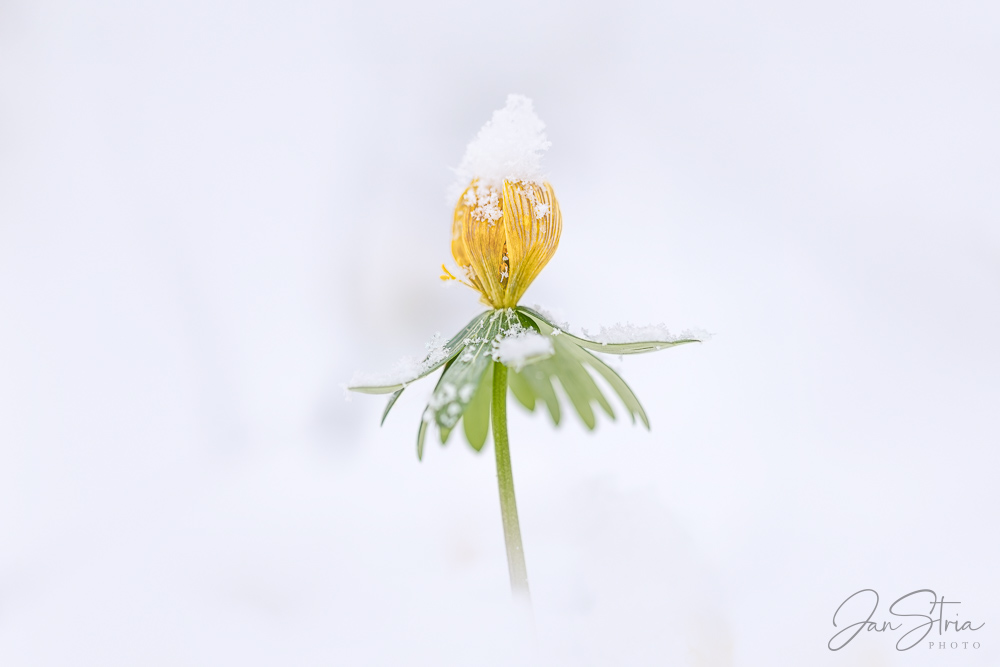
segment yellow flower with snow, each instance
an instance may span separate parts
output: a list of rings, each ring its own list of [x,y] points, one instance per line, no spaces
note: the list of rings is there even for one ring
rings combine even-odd
[[[535,114],[531,100],[521,95],[510,95],[504,108],[497,111],[469,145],[457,172],[460,191],[453,217],[451,250],[460,274],[458,278],[444,267],[443,280],[457,279],[480,292],[484,303],[496,309],[513,308],[556,251],[562,229],[562,215],[552,187],[544,178],[541,168],[541,154],[551,146],[544,133],[544,124]]]
[[[515,591],[527,594],[527,578],[518,523],[507,436],[506,403],[508,389],[529,412],[544,404],[554,424],[559,425],[566,398],[589,430],[596,428],[595,407],[614,420],[616,413],[595,380],[598,375],[620,399],[628,416],[649,428],[649,420],[637,397],[620,376],[594,353],[639,354],[702,340],[699,335],[686,332],[674,337],[662,326],[645,327],[619,326],[603,330],[591,339],[576,335],[542,311],[518,305],[523,295],[557,250],[562,229],[562,215],[552,187],[545,179],[540,168],[541,155],[550,145],[528,98],[512,94],[470,144],[458,169],[451,246],[458,277],[442,265],[445,280],[457,280],[477,290],[490,310],[479,314],[447,342],[434,341],[423,359],[404,360],[390,373],[378,376],[357,374],[348,388],[362,393],[391,394],[382,422],[408,384],[445,367],[426,407],[417,432],[417,456],[422,458],[428,427],[436,425],[443,445],[460,422],[467,441],[478,452],[484,447],[489,431],[493,432],[505,539],[512,586]]]
[[[499,188],[487,186],[474,181],[467,187],[456,205],[452,229],[452,253],[455,261],[467,278],[467,284],[480,292],[485,303],[497,309],[514,307],[556,251],[562,229],[562,215],[552,187],[549,183],[515,182],[504,180]],[[456,279],[445,267],[445,279]]]

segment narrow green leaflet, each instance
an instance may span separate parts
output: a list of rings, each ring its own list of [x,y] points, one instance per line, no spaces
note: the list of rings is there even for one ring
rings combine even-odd
[[[561,410],[558,398],[551,382],[551,377],[556,375],[553,359],[549,358],[528,366],[516,373],[529,387],[535,397],[544,402],[555,425],[559,425],[561,418]],[[515,374],[509,369],[508,378]]]
[[[516,399],[527,409],[533,413],[536,405],[536,395],[527,379],[523,376],[521,372],[517,372],[512,369],[508,369],[508,384]]]
[[[564,392],[569,398],[571,403],[589,431],[596,427],[596,419],[591,406],[591,394],[588,387],[577,384],[582,375],[586,375],[586,370],[581,374],[576,372],[578,364],[573,360],[564,356],[557,356],[557,360],[564,363],[557,367],[555,374]]]
[[[433,353],[424,359],[414,377],[388,385],[365,385],[349,386],[348,390],[371,394],[394,393],[404,388],[409,384],[428,375],[458,355],[463,349],[465,340],[481,335],[482,330],[495,311],[487,311],[477,316],[464,327],[437,352],[438,358],[432,362]]]
[[[427,430],[429,425],[433,420],[433,416],[428,406],[421,418],[421,422],[418,430],[417,441],[417,450],[418,460],[422,460],[423,449]],[[434,391],[439,387],[444,376],[444,372],[438,382]],[[445,367],[445,373],[451,365],[452,361],[448,361]]]
[[[574,343],[558,335],[553,337],[555,355],[548,361],[558,379],[559,383],[588,429],[593,430],[597,424],[591,405],[596,402],[612,420],[614,418],[614,412],[598,386],[575,353],[578,348]]]
[[[422,457],[426,433],[429,423],[425,420],[421,419],[417,437],[417,450],[418,460],[422,460]]]
[[[485,443],[490,427],[491,401],[493,388],[493,376],[494,364],[490,363],[471,401],[462,416],[463,427],[466,438],[471,447],[477,451],[481,451]]]
[[[696,339],[687,339],[672,341],[649,341],[626,343],[604,343],[588,340],[560,330],[559,336],[565,336],[581,347],[599,352],[610,354],[636,354],[656,351],[689,343],[702,342]],[[536,322],[545,334],[558,328],[539,313],[528,307],[518,306],[517,310],[527,315]]]
[[[593,354],[581,348],[574,346],[573,351],[576,356],[600,374],[618,395],[629,412],[632,422],[634,423],[637,415],[648,430],[650,428],[648,418],[638,399],[627,384],[614,370]]]
[[[391,409],[394,405],[404,390],[404,388],[400,388],[400,389],[394,392],[390,397],[384,411],[380,422],[380,426],[384,425],[385,420]]]

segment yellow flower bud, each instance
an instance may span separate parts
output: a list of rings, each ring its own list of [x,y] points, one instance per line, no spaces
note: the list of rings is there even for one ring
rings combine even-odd
[[[513,308],[556,251],[562,227],[561,211],[550,183],[537,184],[523,181],[517,182],[503,181],[502,188],[489,187],[474,180],[463,193],[456,206],[452,231],[452,253],[457,265],[465,271],[469,285],[480,292],[485,303],[496,309]]]

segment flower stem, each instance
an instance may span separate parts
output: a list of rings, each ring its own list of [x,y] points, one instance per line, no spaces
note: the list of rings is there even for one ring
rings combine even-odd
[[[499,361],[494,362],[492,420],[501,510],[511,587],[514,593],[529,597],[528,581],[517,512],[508,441],[506,411],[507,385],[507,368]]]

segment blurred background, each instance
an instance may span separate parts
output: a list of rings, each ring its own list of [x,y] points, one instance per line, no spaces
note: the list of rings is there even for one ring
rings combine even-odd
[[[233,2],[85,3],[8,0],[0,3],[0,663],[7,665],[997,665],[1000,618],[998,462],[1000,386],[1000,6],[990,2],[690,3]],[[566,222],[559,251],[524,299],[587,329],[626,321],[708,329],[711,342],[614,362],[646,405],[653,431],[605,419],[589,434],[572,414],[554,431],[546,415],[511,407],[512,457],[534,609],[533,631],[510,600],[491,444],[478,456],[458,437],[415,458],[415,433],[433,378],[411,387],[379,429],[384,397],[344,396],[352,372],[386,370],[402,355],[419,355],[435,331],[449,336],[481,309],[474,291],[437,280],[449,252],[451,207],[445,194],[467,143],[511,91],[531,96],[553,144],[544,161]],[[836,606],[862,587],[880,591],[879,621],[895,598],[924,587],[961,603],[957,618],[987,625],[956,639],[980,642],[980,649],[895,651],[896,634],[864,633],[839,653],[827,650]]]

